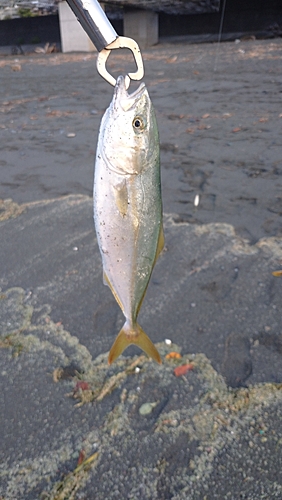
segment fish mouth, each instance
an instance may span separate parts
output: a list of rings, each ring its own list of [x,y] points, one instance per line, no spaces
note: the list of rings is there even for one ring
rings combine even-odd
[[[120,107],[125,111],[127,111],[132,108],[135,104],[142,96],[146,90],[146,85],[142,82],[140,85],[135,91],[130,94],[127,92],[125,84],[125,77],[121,74],[117,79],[116,84],[114,90],[114,96],[113,103],[116,110]]]

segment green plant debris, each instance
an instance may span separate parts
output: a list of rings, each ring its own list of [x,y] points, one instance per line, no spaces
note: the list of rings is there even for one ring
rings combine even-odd
[[[147,361],[148,363],[148,357],[147,359],[144,355],[140,355],[125,369],[117,374],[112,376],[105,384],[97,397],[97,401],[101,401],[105,396],[111,393],[113,389],[117,387],[127,376],[128,374],[133,373],[134,369],[138,366],[142,365]]]
[[[24,212],[26,208],[25,205],[19,205],[16,203],[11,199],[0,199],[0,222],[3,221],[8,220],[8,219],[17,217]]]
[[[21,7],[19,8],[18,9],[18,15],[23,18],[32,17],[36,16],[30,8]]]
[[[41,500],[75,500],[77,491],[80,488],[87,478],[88,473],[91,467],[93,467],[96,463],[100,452],[96,452],[84,460],[71,472],[66,475],[63,480],[55,484],[50,494],[44,494]]]
[[[76,404],[76,407],[80,407],[84,404],[89,403],[95,400],[99,402],[101,401],[115,389],[121,385],[129,374],[133,373],[136,367],[143,366],[144,363],[150,361],[144,355],[140,355],[123,370],[111,376],[101,387],[97,386],[97,382],[92,385],[97,387],[95,389],[91,389],[91,381],[88,385],[83,385],[79,382],[77,383],[72,392],[68,395],[80,400],[80,402]],[[99,370],[99,366],[95,369]]]
[[[9,335],[8,335],[2,339],[0,339],[0,348],[12,348],[12,353],[13,357],[16,357],[20,355],[24,349],[24,343],[21,339],[19,335],[15,334],[11,334]]]

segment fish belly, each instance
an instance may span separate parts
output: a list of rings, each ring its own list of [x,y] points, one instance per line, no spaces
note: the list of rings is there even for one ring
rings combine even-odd
[[[94,192],[94,218],[98,242],[102,258],[105,277],[126,318],[134,322],[137,316],[140,305],[148,284],[155,261],[162,221],[162,208],[160,188],[159,167],[154,165],[138,175],[120,175],[108,168],[98,149],[95,169]]]

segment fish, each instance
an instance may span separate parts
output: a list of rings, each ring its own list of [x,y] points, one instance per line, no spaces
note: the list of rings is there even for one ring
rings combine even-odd
[[[161,363],[161,358],[157,349],[138,323],[137,319],[149,282],[154,266],[164,246],[160,168],[159,136],[155,112],[144,82],[133,92],[129,94],[126,89],[125,78],[121,75],[117,79],[112,100],[102,119],[99,132],[96,154],[93,195],[94,220],[98,244],[102,259],[104,284],[109,286],[126,320],[110,350],[108,360],[109,364],[115,361],[129,345],[134,344],[140,348],[157,363]]]

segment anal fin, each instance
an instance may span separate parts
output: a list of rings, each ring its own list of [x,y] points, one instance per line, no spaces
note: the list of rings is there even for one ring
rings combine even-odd
[[[105,271],[103,269],[103,281],[104,285],[109,286],[114,297],[119,306],[123,313],[124,313],[124,308],[121,302],[121,301],[118,296],[109,279]]]

